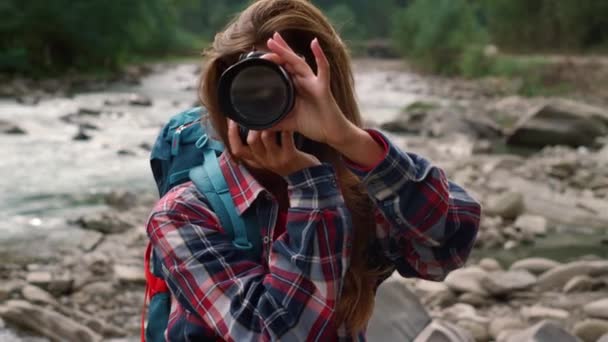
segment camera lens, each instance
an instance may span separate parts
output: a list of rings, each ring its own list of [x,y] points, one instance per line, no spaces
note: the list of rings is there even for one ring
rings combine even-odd
[[[288,90],[286,85],[280,74],[273,69],[264,65],[259,65],[246,68],[236,75],[232,81],[230,92],[230,96],[233,107],[246,122],[252,125],[265,125],[273,121],[282,114],[287,105],[288,94]]]
[[[253,56],[244,59],[227,69],[220,78],[218,86],[218,94],[220,107],[224,114],[241,125],[249,129],[261,130],[271,127],[278,122],[292,110],[295,100],[295,90],[291,78],[285,69],[279,65],[262,58]]]

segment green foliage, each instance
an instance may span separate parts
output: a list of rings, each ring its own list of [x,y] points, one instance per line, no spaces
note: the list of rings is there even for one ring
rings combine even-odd
[[[4,18],[0,25],[0,48],[3,52],[0,62],[0,71],[11,72],[25,72],[34,74],[58,72],[71,69],[114,69],[134,53],[159,53],[171,48],[177,42],[176,15],[172,0],[148,0],[116,1],[89,0],[85,1],[58,0],[48,1],[24,0],[4,0],[0,6],[0,15]]]
[[[608,51],[608,1],[599,0],[311,0],[325,12],[354,52],[367,50],[368,40],[381,41],[390,37],[400,52],[429,72],[477,77],[489,74],[519,74],[522,67],[512,65],[518,63],[490,58],[484,53],[485,44],[491,43],[506,51]],[[36,75],[86,69],[111,70],[134,58],[166,56],[172,54],[196,55],[232,17],[254,0],[140,0],[118,1],[96,0],[0,0],[0,72],[21,73]]]
[[[487,40],[486,33],[476,19],[473,9],[466,0],[417,0],[397,14],[394,20],[393,38],[400,51],[428,71],[444,74],[458,74],[461,70],[461,61],[471,46],[483,46]]]
[[[481,3],[488,28],[495,42],[502,47],[514,50],[572,50],[591,49],[607,45],[608,41],[608,1],[585,0],[476,0]]]

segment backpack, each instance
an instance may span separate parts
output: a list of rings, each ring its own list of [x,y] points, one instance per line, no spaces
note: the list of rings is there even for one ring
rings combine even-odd
[[[255,219],[252,215],[239,216],[216,158],[225,150],[221,142],[213,138],[214,133],[207,116],[207,111],[201,107],[196,107],[174,115],[161,130],[151,151],[150,166],[161,198],[175,186],[191,180],[200,192],[204,194],[210,207],[218,217],[225,232],[230,236],[235,246],[254,257],[261,255],[261,240]],[[167,327],[170,311],[170,292],[163,278],[161,261],[155,255],[149,241],[145,254],[146,291],[141,324],[141,340],[148,342],[165,341],[164,333]],[[148,315],[147,320],[148,324],[145,326],[147,302]]]

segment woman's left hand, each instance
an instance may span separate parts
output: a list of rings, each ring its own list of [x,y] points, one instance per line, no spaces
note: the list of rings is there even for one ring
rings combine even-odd
[[[337,145],[344,136],[357,128],[344,116],[333,95],[330,88],[330,68],[328,60],[316,38],[311,42],[311,47],[317,66],[316,75],[306,61],[294,52],[277,32],[268,40],[267,45],[271,52],[262,57],[281,65],[290,73],[296,89],[297,96],[293,110],[278,124],[270,130],[283,131],[296,131],[312,140],[330,145]]]

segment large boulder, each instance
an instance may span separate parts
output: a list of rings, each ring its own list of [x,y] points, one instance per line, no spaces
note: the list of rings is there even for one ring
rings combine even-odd
[[[431,322],[431,318],[417,296],[409,290],[405,283],[399,279],[390,277],[379,288],[376,297],[376,302],[374,311],[368,327],[367,333],[369,341],[411,341],[415,337]]]
[[[601,108],[592,106],[582,103],[566,100],[556,99],[532,110],[518,122],[508,134],[507,143],[511,145],[539,147],[550,145],[587,146],[594,144],[596,138],[608,134],[608,111]]]
[[[22,300],[10,300],[0,307],[0,317],[8,322],[30,330],[40,335],[48,338],[54,341],[79,341],[83,342],[96,341],[101,341],[102,337],[87,327],[63,315],[40,306],[34,305]]]

